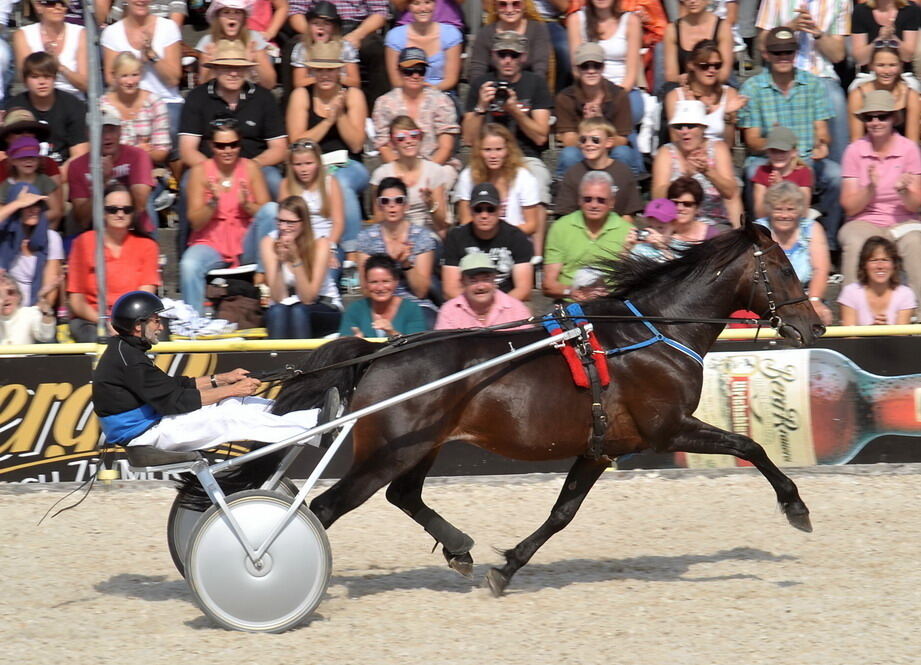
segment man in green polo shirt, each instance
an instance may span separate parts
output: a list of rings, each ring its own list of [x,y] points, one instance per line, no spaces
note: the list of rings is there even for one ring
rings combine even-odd
[[[579,279],[575,284],[573,278],[581,268],[589,268],[614,257],[621,252],[632,225],[613,211],[617,189],[610,175],[604,171],[590,171],[580,180],[579,210],[563,217],[554,222],[548,233],[544,255],[544,270],[543,291],[546,296],[557,299],[562,298],[579,301],[597,296],[597,289]]]

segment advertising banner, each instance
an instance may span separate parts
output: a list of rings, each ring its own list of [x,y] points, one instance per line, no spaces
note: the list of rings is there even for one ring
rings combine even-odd
[[[821,340],[821,348],[796,350],[776,348],[772,343],[720,342],[706,358],[703,393],[695,416],[718,427],[748,436],[761,443],[778,466],[921,461],[921,338],[906,337]],[[90,380],[93,357],[89,355],[58,355],[54,356],[9,356],[0,361],[0,482],[53,482],[86,480],[96,470],[103,435],[92,409]],[[307,351],[236,351],[215,353],[176,353],[156,355],[154,363],[172,375],[205,376],[241,367],[252,370],[274,369],[302,358]],[[566,471],[572,462],[524,463],[505,459],[459,442],[445,446],[433,469],[433,475],[462,475]],[[701,468],[743,465],[733,457],[645,452],[617,460],[620,468],[692,467]],[[315,449],[307,448],[290,471],[294,478],[305,478],[320,456]],[[345,448],[325,473],[332,478],[340,475],[350,462]],[[122,478],[133,478],[120,454],[113,461]],[[246,450],[233,444],[215,454],[216,459]],[[548,404],[552,402],[553,386],[547,386]]]

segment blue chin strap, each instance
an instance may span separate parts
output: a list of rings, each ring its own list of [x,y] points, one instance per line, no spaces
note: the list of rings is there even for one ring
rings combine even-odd
[[[644,348],[660,342],[663,342],[690,357],[702,366],[704,365],[703,357],[692,349],[687,346],[660,333],[654,325],[648,321],[642,319],[642,323],[645,325],[652,335],[649,339],[643,341],[629,346],[611,349],[606,351],[606,356],[614,356]],[[638,317],[643,317],[643,315],[628,299],[624,299],[623,302],[631,312]]]

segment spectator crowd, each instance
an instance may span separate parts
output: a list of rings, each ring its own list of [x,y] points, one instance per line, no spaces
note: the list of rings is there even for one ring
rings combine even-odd
[[[162,291],[164,280],[179,284],[179,297],[195,312],[234,319],[226,288],[256,302],[255,314],[272,338],[311,338],[334,334],[380,337],[435,328],[480,327],[526,319],[535,287],[550,299],[581,301],[600,294],[592,263],[626,251],[657,262],[748,221],[764,224],[787,254],[817,313],[826,324],[891,324],[912,322],[921,292],[921,100],[921,0],[483,0],[482,7],[446,0],[99,0],[89,17],[78,0],[0,0],[0,99],[0,343],[96,340],[101,295],[96,270],[97,232],[103,236],[107,307],[128,290]],[[91,178],[87,117],[92,104],[101,119],[101,181]],[[177,227],[177,260],[164,261],[160,228]],[[93,191],[102,188],[104,219],[94,224]],[[100,74],[104,90],[95,99],[88,96],[90,79]],[[830,285],[841,281],[837,304],[826,301]],[[100,29],[98,47],[88,40],[88,21]],[[362,297],[342,299],[358,285]]]

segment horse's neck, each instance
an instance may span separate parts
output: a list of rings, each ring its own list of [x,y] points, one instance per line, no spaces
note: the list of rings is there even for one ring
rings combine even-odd
[[[743,266],[737,262],[719,271],[710,279],[699,279],[693,284],[678,284],[669,288],[629,298],[642,315],[669,318],[697,320],[702,319],[727,319],[733,312],[746,308],[746,299],[750,291],[750,284]],[[684,344],[703,354],[713,345],[724,326],[718,323],[682,323],[673,325],[655,324],[663,334]]]

